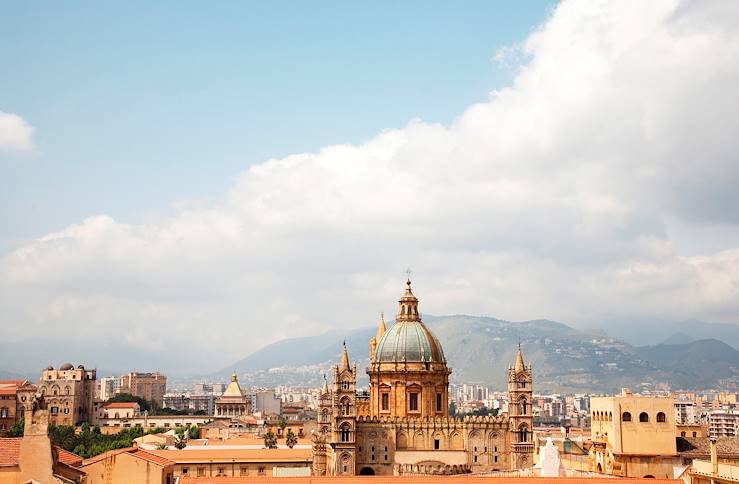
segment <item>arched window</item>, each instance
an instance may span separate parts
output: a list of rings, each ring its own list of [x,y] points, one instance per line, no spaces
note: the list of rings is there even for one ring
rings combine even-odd
[[[70,391],[71,391],[70,387],[67,385],[65,388],[65,393],[66,395],[70,395]]]
[[[519,429],[519,442],[527,442],[528,440],[528,430],[526,426],[522,425]]]
[[[686,433],[685,431],[681,431],[681,437],[686,437]]]
[[[645,412],[641,412],[639,416],[639,421],[642,422],[649,422],[649,418],[647,413]]]
[[[321,416],[321,422],[325,422],[324,423],[329,421],[328,409],[324,408],[322,411]]]
[[[525,398],[521,398],[519,401],[519,414],[522,415],[526,415],[526,403],[527,403]]]
[[[661,412],[658,412],[656,418],[656,419],[658,423],[662,423],[666,422],[666,417],[665,413]]]
[[[349,399],[345,397],[340,401],[341,411],[342,415],[346,416],[350,415],[350,403]]]
[[[624,422],[628,422],[632,421],[632,417],[630,412],[624,412],[622,415],[622,421]]]
[[[405,306],[401,306],[401,315],[405,315]]]
[[[7,418],[8,414],[8,408],[6,407],[2,407],[4,408],[0,408],[0,418]]]
[[[341,425],[340,430],[340,438],[341,442],[349,442],[350,438],[350,432],[349,425],[345,423]]]

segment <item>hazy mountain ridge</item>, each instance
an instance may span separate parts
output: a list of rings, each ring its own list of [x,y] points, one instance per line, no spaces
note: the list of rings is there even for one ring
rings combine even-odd
[[[501,389],[505,387],[507,367],[513,362],[518,342],[522,344],[526,361],[534,366],[537,387],[542,390],[563,391],[615,391],[624,385],[639,389],[643,383],[648,387],[667,381],[673,388],[693,388],[717,385],[719,379],[735,377],[739,368],[739,352],[730,346],[715,339],[705,339],[683,344],[634,347],[601,331],[583,331],[555,321],[543,320],[512,322],[486,317],[456,315],[452,316],[425,316],[425,322],[439,338],[452,371],[452,381],[485,383]],[[319,365],[325,368],[337,361],[343,337],[339,332],[333,331],[320,336],[285,340],[267,346],[220,372],[224,374],[233,370],[242,373],[275,367]],[[345,334],[350,356],[363,369],[368,363],[368,342],[376,329],[362,328]]]

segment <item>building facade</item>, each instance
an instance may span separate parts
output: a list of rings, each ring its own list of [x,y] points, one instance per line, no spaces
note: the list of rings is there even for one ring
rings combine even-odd
[[[87,370],[82,364],[76,368],[70,363],[65,363],[57,369],[50,366],[43,370],[38,386],[38,390],[44,397],[49,410],[49,422],[56,425],[79,425],[84,422],[92,422],[94,418],[94,407],[93,403],[96,387],[96,370]]]
[[[28,380],[0,380],[0,436],[5,435],[23,415],[22,406],[17,394],[19,388],[29,385]]]
[[[673,466],[682,464],[677,452],[674,401],[669,397],[633,395],[629,389],[623,389],[620,395],[605,397],[595,397],[591,399],[591,437],[593,444],[590,450],[591,470],[626,477],[646,477],[669,478],[673,477]]]
[[[708,429],[710,437],[715,439],[723,437],[735,437],[739,436],[739,409],[720,409],[716,410],[711,410],[708,415],[708,421],[709,425]]]
[[[387,330],[382,319],[376,335],[370,342],[369,394],[358,393],[356,389],[357,367],[349,364],[348,352],[345,344],[340,363],[333,368],[332,388],[325,382],[320,396],[318,408],[318,432],[314,433],[313,452],[313,474],[334,476],[349,475],[392,475],[459,474],[531,467],[533,463],[532,406],[532,368],[524,364],[520,348],[514,365],[508,371],[511,408],[508,414],[492,417],[468,417],[461,419],[450,417],[448,409],[449,376],[451,372],[447,365],[441,344],[421,320],[417,299],[408,280],[400,302],[395,324]]]
[[[148,373],[131,372],[121,377],[120,382],[120,386],[117,390],[118,393],[126,393],[151,401],[156,401],[161,407],[163,403],[163,398],[166,393],[166,376],[158,372]]]
[[[251,398],[246,396],[239,385],[236,373],[234,372],[231,377],[231,381],[224,393],[215,400],[215,415],[220,416],[237,417],[246,416],[251,414]]]

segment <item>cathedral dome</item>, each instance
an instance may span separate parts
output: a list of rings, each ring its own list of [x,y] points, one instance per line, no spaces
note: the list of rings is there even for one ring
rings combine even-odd
[[[72,364],[67,362],[67,363],[62,364],[59,369],[60,370],[64,371],[73,369],[74,368]]]
[[[442,363],[446,362],[441,345],[438,340],[428,328],[422,323],[418,309],[418,300],[412,293],[410,279],[406,283],[407,287],[404,294],[399,301],[400,306],[395,324],[384,333],[377,344],[373,360],[377,363],[388,362],[435,362]]]

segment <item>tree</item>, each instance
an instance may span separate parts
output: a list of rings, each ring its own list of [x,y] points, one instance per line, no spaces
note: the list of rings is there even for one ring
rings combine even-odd
[[[163,443],[156,446],[156,450],[167,450],[167,446],[166,443]]]
[[[287,425],[287,422],[284,417],[281,417],[279,421],[279,426],[280,428],[283,432]]]
[[[190,439],[198,439],[200,438],[200,434],[199,429],[197,425],[193,424],[188,429],[188,435]]]
[[[24,418],[20,418],[12,427],[6,436],[11,437],[22,437],[24,434]]]
[[[293,429],[290,429],[287,434],[286,439],[286,445],[290,448],[292,449],[298,442],[297,436],[296,436],[292,430]]]
[[[184,433],[185,432],[181,433],[178,433],[176,436],[174,445],[176,449],[180,450],[185,448],[187,444],[186,437]]]
[[[269,431],[265,433],[264,437],[264,441],[265,447],[270,449],[277,448],[277,439],[275,435],[272,431]]]

